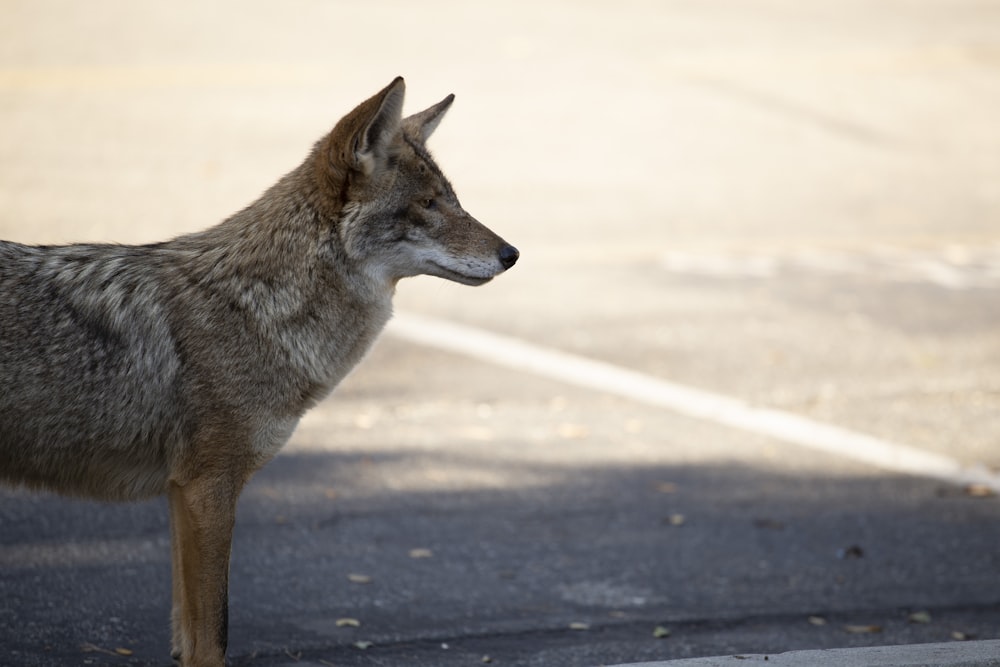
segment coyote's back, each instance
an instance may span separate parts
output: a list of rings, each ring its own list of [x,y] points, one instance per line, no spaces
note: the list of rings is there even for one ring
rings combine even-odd
[[[228,560],[237,498],[248,478],[286,443],[302,414],[330,391],[363,356],[389,318],[396,282],[423,273],[476,286],[513,266],[519,252],[467,213],[424,145],[452,102],[452,96],[418,114],[402,118],[403,80],[398,79],[343,118],[302,163],[249,206],[215,227],[165,242],[143,246],[87,245],[35,247],[0,241],[0,481],[119,501],[167,493],[171,512],[173,580],[173,653],[185,667],[223,665],[226,644]]]

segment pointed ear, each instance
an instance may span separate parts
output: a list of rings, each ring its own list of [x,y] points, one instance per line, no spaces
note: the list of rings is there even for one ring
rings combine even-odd
[[[442,119],[454,100],[455,95],[451,94],[437,104],[423,111],[408,117],[402,121],[404,129],[409,133],[418,137],[422,142],[426,142]]]
[[[400,128],[405,85],[403,77],[398,77],[381,91],[361,104],[341,120],[334,132],[343,127],[348,135],[346,143],[340,148],[349,154],[344,155],[348,166],[356,169],[369,176],[374,173],[376,167],[388,157],[389,149],[392,139]]]

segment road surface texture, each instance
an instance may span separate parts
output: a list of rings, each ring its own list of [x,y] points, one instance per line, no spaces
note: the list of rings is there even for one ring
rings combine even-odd
[[[0,238],[35,243],[86,241],[150,242],[206,227],[237,211],[298,162],[339,117],[399,74],[407,77],[409,112],[458,96],[430,145],[468,210],[520,248],[523,258],[510,273],[477,290],[422,277],[399,285],[397,320],[357,371],[303,421],[288,447],[248,485],[239,509],[231,577],[231,663],[250,666],[579,666],[816,649],[1000,639],[1000,47],[1000,2],[979,0],[755,0],[580,2],[155,2],[38,0],[0,3]],[[169,665],[169,522],[164,501],[112,506],[10,489],[0,491],[0,665]]]

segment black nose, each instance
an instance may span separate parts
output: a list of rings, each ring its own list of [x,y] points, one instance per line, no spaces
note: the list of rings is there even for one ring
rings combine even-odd
[[[506,243],[499,251],[499,259],[505,270],[511,268],[517,261],[519,257],[519,251],[514,247]]]

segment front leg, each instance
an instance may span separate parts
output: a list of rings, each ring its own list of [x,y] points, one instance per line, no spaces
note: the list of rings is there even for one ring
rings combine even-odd
[[[182,667],[224,667],[228,632],[228,576],[236,503],[243,481],[230,475],[205,474],[183,484],[171,483],[168,492],[171,520],[173,589],[172,634],[172,653]]]
[[[184,593],[182,555],[181,542],[190,531],[186,526],[182,528],[181,523],[186,521],[187,512],[183,510],[183,499],[180,492],[180,487],[170,482],[167,495],[169,506],[171,538],[172,600],[171,627],[172,632],[171,647],[171,656],[179,664],[181,660],[184,646],[184,638],[182,630],[182,610],[185,606]]]

